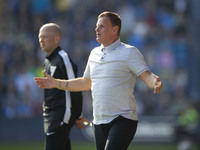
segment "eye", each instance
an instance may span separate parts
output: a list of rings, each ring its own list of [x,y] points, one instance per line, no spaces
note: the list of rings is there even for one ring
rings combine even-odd
[[[98,27],[97,25],[95,29],[98,30],[96,29],[101,29],[105,27],[104,25],[98,25]]]

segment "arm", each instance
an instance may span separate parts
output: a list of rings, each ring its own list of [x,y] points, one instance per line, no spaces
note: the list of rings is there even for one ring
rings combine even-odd
[[[75,91],[81,91],[90,90],[91,88],[91,80],[84,77],[80,78],[73,79],[69,80],[64,80],[56,79],[47,74],[44,70],[43,73],[45,77],[43,78],[37,78],[39,77],[34,78],[35,81],[38,86],[38,87],[43,88],[49,89],[53,88],[57,88],[62,90]]]
[[[144,71],[146,72],[142,73],[139,77],[146,85],[148,87],[151,89],[154,89],[154,93],[159,93],[161,91],[162,87],[162,82],[160,80],[159,76],[157,76],[149,71]]]

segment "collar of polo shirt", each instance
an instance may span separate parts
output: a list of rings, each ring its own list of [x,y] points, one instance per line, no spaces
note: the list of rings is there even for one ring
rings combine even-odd
[[[110,45],[106,47],[103,47],[103,45],[101,45],[101,50],[105,51],[103,52],[108,51],[115,50],[116,48],[121,42],[120,38],[118,38],[115,42]]]

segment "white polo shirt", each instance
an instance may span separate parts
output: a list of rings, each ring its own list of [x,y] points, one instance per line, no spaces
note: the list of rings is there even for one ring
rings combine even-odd
[[[136,77],[140,75],[148,69],[143,57],[139,50],[133,46],[122,43],[119,38],[112,44],[106,47],[100,46],[93,49],[90,54],[86,68],[84,73],[84,77],[91,79],[92,83],[92,87],[91,87],[93,102],[92,101],[93,109],[93,118],[94,116],[93,123],[96,124],[103,124],[108,123],[120,115],[128,119],[137,120],[136,109],[136,105],[135,98],[133,94],[136,80]]]

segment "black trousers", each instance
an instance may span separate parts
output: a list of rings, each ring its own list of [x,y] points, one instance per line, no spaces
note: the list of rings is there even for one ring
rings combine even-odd
[[[45,135],[45,142],[44,149],[47,150],[71,150],[71,144],[69,136],[70,138],[70,133],[71,129],[75,122],[75,118],[73,117],[72,116],[68,124],[64,123],[61,125],[60,123],[62,122],[56,122],[50,123],[54,126],[55,126],[54,130],[50,131],[52,132],[47,132]]]
[[[127,150],[128,147],[130,143],[133,139],[136,132],[138,121],[125,118],[121,116],[118,117],[109,123],[107,124],[94,125],[93,127],[95,136],[95,142],[97,150]]]
[[[68,124],[63,124],[63,125],[59,127],[56,131],[49,135],[45,135],[45,150],[71,150],[71,145],[69,137],[70,131],[71,128],[70,128]]]

